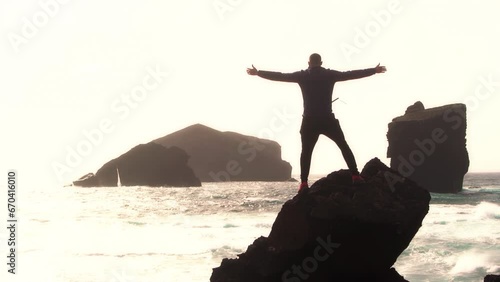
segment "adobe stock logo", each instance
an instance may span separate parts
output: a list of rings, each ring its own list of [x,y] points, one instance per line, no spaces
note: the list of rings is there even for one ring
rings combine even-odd
[[[304,281],[310,278],[310,274],[314,273],[318,268],[320,263],[325,261],[334,253],[335,249],[339,248],[342,244],[331,242],[331,235],[328,235],[325,242],[320,236],[316,240],[318,244],[313,251],[313,255],[308,257],[304,258],[301,265],[293,265],[290,270],[285,271],[281,277],[283,282],[299,282]]]
[[[214,0],[212,3],[214,9],[218,15],[221,21],[225,20],[225,14],[229,12],[229,13],[234,11],[236,7],[238,7],[244,1],[242,0]]]
[[[430,132],[429,137],[422,140],[416,139],[414,141],[416,148],[408,154],[406,159],[402,154],[397,157],[399,163],[397,170],[400,176],[388,171],[384,174],[392,192],[395,192],[396,183],[402,183],[414,173],[417,168],[425,163],[425,161],[435,153],[438,146],[445,146],[449,136],[443,128],[437,127]],[[470,113],[477,111],[481,104],[485,104],[484,100],[491,99],[500,87],[500,82],[495,80],[492,74],[485,76],[480,76],[472,94],[467,96],[463,101]],[[466,121],[466,113],[458,109],[449,109],[444,112],[442,118],[446,125],[448,123],[450,130],[457,130],[461,128]]]
[[[135,276],[131,275],[129,269],[127,268],[122,268],[120,269],[113,269],[110,274],[112,276],[109,281],[110,282],[132,282],[137,281],[137,278]]]
[[[258,155],[258,153],[266,149],[266,143],[274,140],[275,134],[285,130],[297,116],[295,113],[289,113],[286,107],[281,110],[275,109],[273,110],[274,116],[269,121],[268,125],[260,130],[258,134],[258,139],[254,139],[244,140],[240,142],[237,148],[237,153],[244,158],[245,162],[241,163],[235,160],[231,160],[226,163],[225,170],[217,171],[219,172],[210,171],[209,175],[213,180],[218,182],[227,181],[231,181],[231,177],[235,177],[243,173],[244,165],[254,161]]]
[[[352,61],[352,56],[356,54],[360,54],[362,49],[370,45],[373,39],[381,34],[383,28],[387,28],[391,23],[394,16],[402,12],[401,2],[397,0],[393,0],[387,4],[387,8],[379,11],[371,11],[372,20],[368,21],[363,28],[356,27],[354,30],[354,36],[351,44],[344,42],[340,43],[340,48],[344,56],[348,61]]]
[[[496,88],[500,88],[500,81],[495,81],[492,74],[487,75],[489,76],[481,76],[478,78],[479,82],[475,88],[474,94],[467,96],[462,103],[466,104],[468,109],[472,111],[476,111],[480,105],[482,101],[484,101],[492,97],[493,93],[494,95],[498,89]]]
[[[7,35],[10,43],[16,53],[20,53],[20,46],[28,43],[30,39],[34,38],[39,33],[40,29],[48,25],[50,19],[55,17],[59,14],[61,7],[69,2],[69,0],[42,0],[38,2],[40,9],[34,13],[30,19],[26,17],[22,17],[22,26],[19,33],[11,32]]]
[[[156,92],[161,85],[170,74],[170,71],[163,71],[158,64],[154,67],[149,66],[145,68],[146,73],[142,78],[141,82],[132,87],[128,93],[122,93],[112,101],[110,108],[113,115],[103,117],[93,128],[87,129],[83,129],[81,138],[74,146],[66,145],[65,147],[66,155],[63,162],[55,161],[51,163],[52,168],[60,183],[62,183],[64,175],[71,172],[78,166],[84,162],[85,158],[89,156],[95,148],[102,144],[108,135],[114,131],[119,121],[123,121],[129,117],[133,111],[137,109],[152,93]]]

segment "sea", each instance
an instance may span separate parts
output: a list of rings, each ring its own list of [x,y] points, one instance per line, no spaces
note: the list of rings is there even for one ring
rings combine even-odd
[[[138,281],[185,282],[209,281],[213,268],[218,267],[223,258],[234,258],[258,237],[268,236],[274,221],[283,204],[296,194],[298,183],[290,182],[228,182],[224,183],[204,183],[202,187],[182,188],[120,187],[109,188],[39,187],[18,195],[16,274],[8,273],[7,242],[9,234],[6,228],[1,228],[0,237],[3,262],[0,281],[40,282],[45,281],[80,282],[134,282]],[[483,277],[489,273],[500,274],[500,173],[470,173],[465,176],[463,192],[455,194],[432,194],[430,209],[420,229],[409,246],[399,257],[394,268],[409,281],[483,281]],[[19,189],[23,189],[21,181]]]

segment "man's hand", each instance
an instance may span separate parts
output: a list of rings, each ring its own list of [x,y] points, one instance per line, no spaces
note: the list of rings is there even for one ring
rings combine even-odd
[[[258,73],[258,71],[253,65],[252,63],[252,68],[247,68],[247,73],[250,75],[257,75]]]
[[[386,71],[386,67],[384,66],[380,66],[380,62],[375,68],[375,72],[378,73],[385,73]]]

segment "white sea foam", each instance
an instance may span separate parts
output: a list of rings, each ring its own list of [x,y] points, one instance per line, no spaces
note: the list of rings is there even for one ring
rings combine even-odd
[[[475,215],[477,219],[500,219],[500,205],[489,202],[481,202],[480,204],[475,207]]]
[[[498,268],[498,262],[493,254],[486,252],[473,249],[474,250],[469,250],[462,253],[460,255],[450,258],[451,263],[452,262],[453,266],[449,272],[450,274],[454,275],[473,272],[479,269],[484,269],[488,273],[496,271]]]

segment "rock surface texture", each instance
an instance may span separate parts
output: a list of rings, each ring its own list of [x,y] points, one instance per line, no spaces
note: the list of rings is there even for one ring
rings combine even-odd
[[[485,282],[500,282],[500,275],[494,275],[490,274],[490,275],[485,276],[484,281]]]
[[[389,123],[387,136],[389,145],[387,153],[387,157],[391,158],[391,168],[395,169],[403,176],[413,180],[430,192],[443,193],[455,193],[462,190],[463,178],[469,168],[469,159],[466,147],[466,108],[464,104],[453,104],[440,107],[425,109],[421,102],[417,102],[406,110],[405,115],[395,118]]]
[[[175,146],[185,150],[190,157],[188,164],[194,171],[197,177],[203,182],[238,181],[288,181],[291,177],[292,166],[281,158],[281,148],[278,143],[270,140],[261,139],[232,132],[222,132],[200,124],[196,124],[155,140],[153,142],[160,144],[166,147]]]
[[[284,204],[275,221],[268,237],[260,237],[235,259],[224,259],[219,267],[214,269],[210,281],[215,282],[227,282],[232,281],[245,282],[310,281],[314,282],[333,281],[407,281],[392,268],[398,257],[408,246],[420,227],[429,209],[430,193],[414,182],[399,175],[378,160],[374,159],[366,164],[361,174],[367,183],[353,184],[348,170],[334,172],[313,184],[310,189],[300,193]]]

